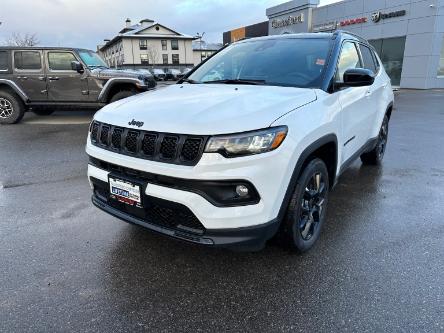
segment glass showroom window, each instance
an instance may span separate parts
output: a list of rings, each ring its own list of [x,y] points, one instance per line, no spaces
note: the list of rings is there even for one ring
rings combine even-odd
[[[440,59],[439,64],[437,76],[441,78],[444,78],[444,38],[443,38],[441,51],[440,55]]]

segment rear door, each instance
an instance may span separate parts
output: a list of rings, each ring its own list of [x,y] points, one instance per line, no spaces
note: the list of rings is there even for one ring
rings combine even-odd
[[[12,59],[13,61],[13,81],[19,86],[32,102],[46,101],[48,96],[47,93],[47,86],[46,77],[43,64],[43,52],[40,50],[14,50]]]
[[[45,56],[47,65],[48,97],[49,101],[56,102],[88,102],[88,83],[85,74],[81,74],[74,70],[72,70],[71,63],[74,61],[79,61],[73,52],[70,51],[48,50]]]

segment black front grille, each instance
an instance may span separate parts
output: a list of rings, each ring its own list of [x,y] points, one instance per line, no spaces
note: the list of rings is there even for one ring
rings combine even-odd
[[[108,140],[110,128],[111,127],[107,125],[103,125],[101,129],[100,136],[100,142],[101,144],[108,145]]]
[[[187,161],[191,161],[195,160],[198,156],[199,149],[202,144],[202,139],[186,139],[183,146],[181,154],[182,158]]]
[[[142,142],[142,150],[145,155],[149,156],[153,156],[155,152],[157,137],[157,135],[153,134],[145,134],[143,139]]]
[[[196,165],[201,157],[208,137],[206,136],[196,136],[150,132],[132,129],[127,129],[106,124],[101,123],[94,121],[91,128],[91,143],[102,148],[120,153],[145,159],[175,164],[190,165]]]
[[[113,147],[118,149],[121,148],[121,142],[122,138],[123,130],[122,128],[114,128],[114,130],[111,137],[112,145]]]
[[[137,151],[137,143],[139,135],[139,132],[135,131],[128,131],[125,142],[125,147],[128,151],[132,153],[136,153]]]
[[[178,139],[177,137],[169,136],[165,136],[161,144],[161,146],[160,153],[162,158],[167,159],[172,159],[174,158],[177,151],[177,145]]]

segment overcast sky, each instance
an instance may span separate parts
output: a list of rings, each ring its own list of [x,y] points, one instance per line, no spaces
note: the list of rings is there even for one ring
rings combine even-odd
[[[4,42],[12,33],[36,33],[42,46],[72,46],[96,49],[97,44],[104,39],[113,37],[122,28],[127,17],[136,23],[144,18],[150,18],[177,31],[194,36],[197,32],[206,32],[204,39],[210,42],[222,42],[222,32],[266,20],[265,8],[285,2],[284,0],[0,0],[0,43]],[[321,0],[321,5],[339,1],[337,0]]]

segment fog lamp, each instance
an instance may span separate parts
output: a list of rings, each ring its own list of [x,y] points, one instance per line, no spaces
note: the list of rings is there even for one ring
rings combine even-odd
[[[248,187],[244,185],[237,185],[236,188],[236,192],[239,196],[240,197],[246,197],[249,193]]]

